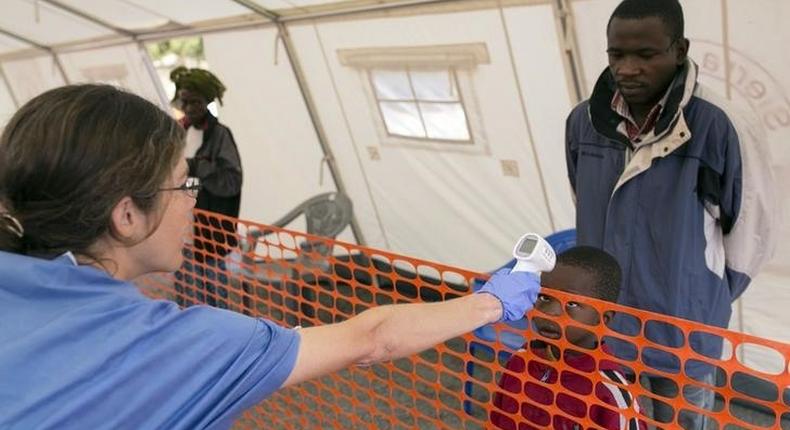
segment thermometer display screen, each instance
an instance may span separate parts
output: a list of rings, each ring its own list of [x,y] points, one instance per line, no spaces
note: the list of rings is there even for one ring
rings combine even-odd
[[[526,238],[522,243],[518,250],[519,253],[522,254],[526,255],[531,254],[538,242],[537,239],[533,238]]]

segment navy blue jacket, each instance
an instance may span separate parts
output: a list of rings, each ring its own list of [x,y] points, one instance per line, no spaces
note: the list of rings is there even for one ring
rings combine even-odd
[[[623,269],[623,282],[619,300],[621,304],[726,328],[731,317],[731,303],[740,296],[761,267],[771,257],[775,244],[771,233],[776,220],[775,200],[767,157],[767,146],[759,130],[732,113],[724,102],[715,99],[708,90],[697,83],[697,67],[690,59],[679,71],[667,93],[666,102],[654,129],[635,150],[631,148],[629,140],[616,129],[623,118],[610,108],[616,85],[608,69],[602,74],[590,99],[577,106],[567,119],[566,154],[569,177],[576,199],[578,244],[603,248],[617,259]],[[719,357],[722,343],[713,337],[693,336],[687,340],[677,330],[651,325],[647,327],[647,337],[666,346],[679,346],[689,341],[696,351],[712,357]],[[637,328],[633,319],[615,318],[620,330],[632,331]],[[656,356],[660,369],[677,367],[669,356]]]

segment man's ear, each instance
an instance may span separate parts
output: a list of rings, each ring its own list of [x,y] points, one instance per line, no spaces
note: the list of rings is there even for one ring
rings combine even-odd
[[[134,203],[130,196],[125,196],[114,207],[111,213],[111,221],[110,230],[116,238],[121,241],[132,241],[139,237],[141,231],[145,232],[146,220],[145,215]]]
[[[605,311],[603,314],[603,321],[604,325],[608,325],[608,324],[614,315],[614,311],[610,311]]]
[[[677,42],[676,53],[676,62],[679,67],[684,64],[687,58],[689,52],[690,46],[690,42],[688,38],[684,38]]]

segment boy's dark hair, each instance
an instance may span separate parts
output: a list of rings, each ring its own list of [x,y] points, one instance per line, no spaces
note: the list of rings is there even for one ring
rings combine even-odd
[[[662,20],[666,27],[669,36],[673,42],[684,38],[684,19],[682,7],[678,0],[623,0],[616,8],[612,14],[607,25],[607,33],[613,18],[628,19],[641,19],[651,17],[656,17]]]
[[[557,256],[557,265],[576,267],[591,273],[595,276],[594,291],[590,292],[594,298],[600,299],[611,302],[616,302],[618,298],[619,294],[622,275],[620,266],[616,260],[608,253],[600,249],[588,246],[578,246],[565,251]]]

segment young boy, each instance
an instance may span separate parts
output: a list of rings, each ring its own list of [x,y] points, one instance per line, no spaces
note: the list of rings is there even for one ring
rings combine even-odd
[[[532,315],[532,327],[538,335],[510,358],[505,367],[509,373],[504,373],[499,383],[501,391],[494,394],[494,409],[490,416],[495,429],[506,430],[530,430],[540,428],[552,428],[556,430],[569,430],[584,429],[582,425],[560,414],[552,414],[546,409],[560,409],[566,416],[582,418],[588,416],[599,427],[609,430],[641,430],[646,428],[644,423],[635,419],[628,419],[617,411],[632,408],[638,412],[638,406],[629,392],[611,383],[628,384],[617,364],[602,359],[598,364],[595,359],[582,351],[605,347],[592,332],[578,327],[568,327],[564,330],[555,322],[539,315],[560,316],[563,311],[561,301],[545,293],[539,296],[534,308],[541,312]],[[575,247],[559,255],[555,269],[542,275],[541,283],[544,289],[553,289],[581,296],[587,296],[615,303],[619,293],[621,274],[620,266],[608,253],[592,247]],[[566,315],[581,326],[605,323],[611,319],[612,311],[604,312],[602,321],[597,310],[585,304],[570,301],[565,304]],[[569,349],[560,355],[559,348],[544,339],[559,339],[564,335],[569,343],[578,347]],[[592,394],[602,402],[613,407],[608,408],[595,404],[590,406],[575,395]],[[549,365],[533,359],[534,355],[555,364]],[[554,385],[551,390],[542,384]]]

